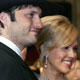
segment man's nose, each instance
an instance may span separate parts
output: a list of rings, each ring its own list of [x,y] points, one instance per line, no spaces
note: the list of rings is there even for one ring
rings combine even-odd
[[[33,25],[37,28],[42,28],[42,23],[40,18],[38,17],[37,17],[34,22]]]

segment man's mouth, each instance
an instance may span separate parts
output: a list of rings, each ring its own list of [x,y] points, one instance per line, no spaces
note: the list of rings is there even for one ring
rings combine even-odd
[[[33,32],[37,35],[39,31],[39,29],[37,28],[32,28],[31,27],[30,32]]]

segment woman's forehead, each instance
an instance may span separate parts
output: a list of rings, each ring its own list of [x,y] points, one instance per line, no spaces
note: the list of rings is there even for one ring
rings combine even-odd
[[[78,45],[77,39],[76,41],[75,41],[69,46],[73,47]]]

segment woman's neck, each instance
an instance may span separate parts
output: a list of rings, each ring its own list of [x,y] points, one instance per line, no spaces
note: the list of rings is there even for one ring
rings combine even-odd
[[[45,67],[41,73],[41,76],[45,78],[44,80],[61,80],[63,76],[64,75],[55,70],[47,69],[49,68],[45,69]]]

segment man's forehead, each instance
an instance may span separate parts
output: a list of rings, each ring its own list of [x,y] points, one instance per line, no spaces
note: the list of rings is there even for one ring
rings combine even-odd
[[[36,7],[41,8],[39,6],[29,5],[26,7],[31,8]]]
[[[28,11],[41,14],[42,12],[41,8],[37,6],[29,5],[28,6],[22,9],[23,10],[25,10],[27,12]]]
[[[18,8],[13,11],[13,12],[17,12],[17,11],[22,13],[23,12],[28,13],[32,12],[35,13],[39,13],[37,14],[41,15],[42,11],[39,7],[30,5],[28,6],[24,7],[26,6],[22,6],[22,8],[20,9]]]
[[[42,12],[42,11],[39,7],[31,6],[32,5],[19,9],[17,9],[13,12],[20,14],[18,13],[23,14],[29,14],[33,13],[38,15],[41,16]]]
[[[41,8],[38,6],[28,5],[27,9],[28,8],[32,10],[34,9],[40,11],[41,11]]]

